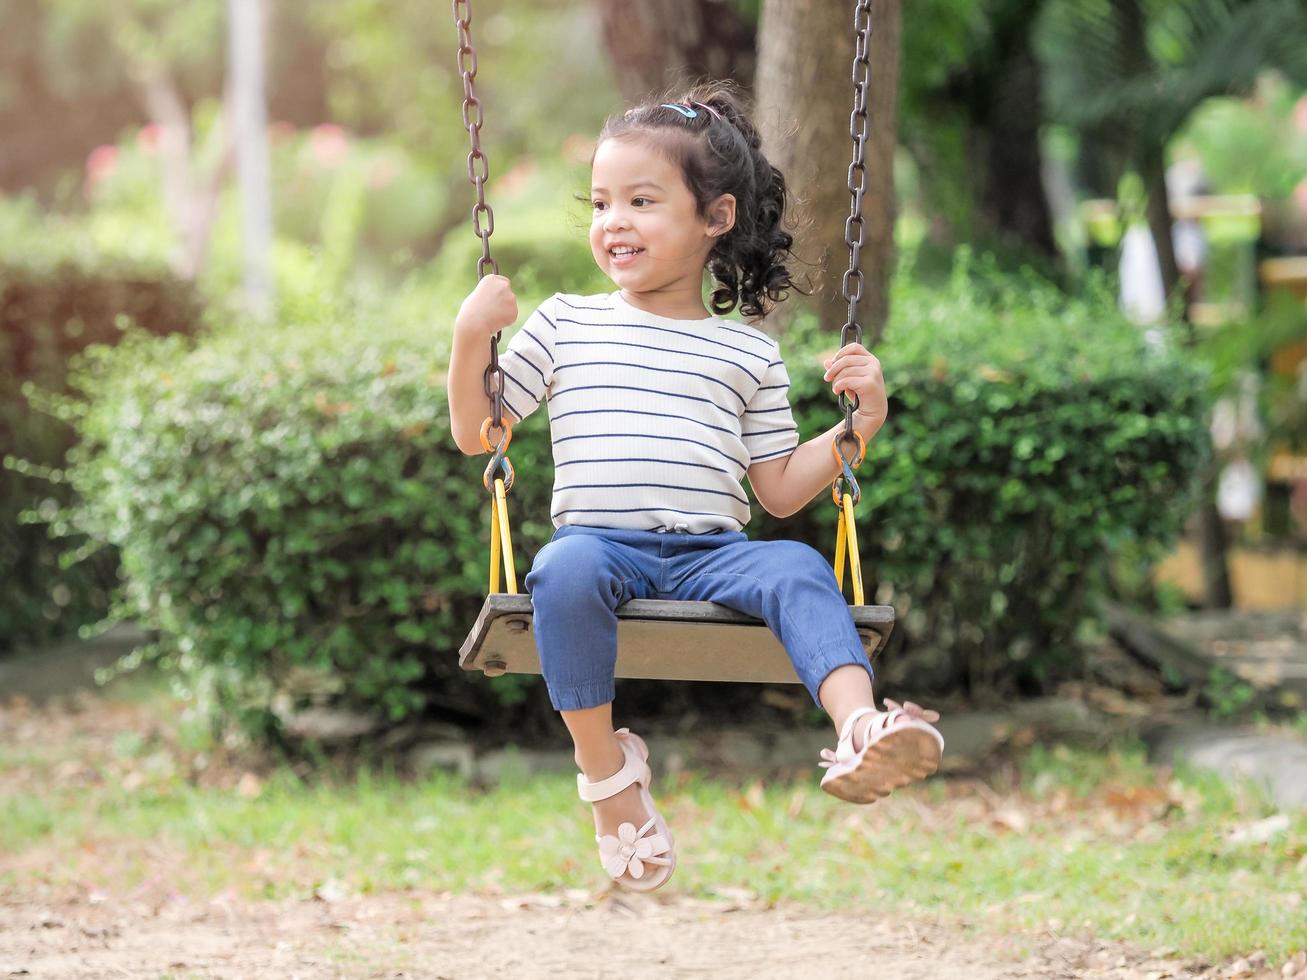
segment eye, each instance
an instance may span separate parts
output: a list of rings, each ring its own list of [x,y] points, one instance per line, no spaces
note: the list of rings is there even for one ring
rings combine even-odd
[[[632,202],[634,204],[638,202],[652,203],[648,198],[642,197],[635,197]]]
[[[592,206],[593,210],[598,211],[602,210],[605,205],[603,201],[596,200],[592,202]]]

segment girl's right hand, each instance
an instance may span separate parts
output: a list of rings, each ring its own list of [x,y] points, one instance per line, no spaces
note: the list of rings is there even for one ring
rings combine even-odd
[[[463,303],[456,319],[456,330],[470,332],[481,338],[490,338],[516,322],[518,315],[517,300],[512,291],[508,278],[497,274],[486,274]]]

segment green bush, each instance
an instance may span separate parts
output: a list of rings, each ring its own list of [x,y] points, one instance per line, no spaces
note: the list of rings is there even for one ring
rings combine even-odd
[[[130,321],[149,334],[194,330],[200,315],[193,290],[160,267],[132,262],[93,261],[59,245],[25,235],[21,239],[5,237],[9,247],[0,256],[0,458],[8,461],[0,476],[0,580],[6,584],[0,607],[0,652],[20,644],[40,642],[102,616],[108,607],[107,594],[115,581],[116,556],[106,551],[70,569],[59,568],[59,547],[44,524],[20,521],[23,513],[34,510],[48,518],[71,498],[57,478],[74,435],[67,423],[35,408],[42,394],[64,391],[69,358],[91,344],[114,344]]]
[[[478,462],[460,454],[449,439],[441,345],[419,333],[359,320],[350,324],[219,331],[193,347],[183,337],[154,341],[138,337],[116,350],[96,350],[87,357],[77,383],[90,404],[69,476],[83,503],[73,518],[86,533],[119,549],[128,585],[119,612],[161,632],[162,643],[151,652],[175,670],[203,707],[271,735],[286,709],[327,699],[399,718],[433,703],[464,716],[486,714],[498,702],[488,687],[462,684],[454,655],[484,591],[488,524]],[[548,455],[547,432],[539,425],[515,438],[512,459],[524,475],[511,500],[520,555],[546,539],[548,479],[539,475]],[[515,680],[505,679],[498,689],[511,694]]]
[[[1153,561],[1173,547],[1194,504],[1194,475],[1208,457],[1209,369],[1171,347],[1164,335],[1147,333],[1121,315],[1108,291],[1071,299],[1038,278],[1010,279],[989,270],[973,276],[964,251],[947,290],[908,285],[897,290],[887,340],[877,347],[890,396],[890,417],[861,466],[860,543],[871,596],[897,608],[900,655],[886,658],[889,678],[912,690],[961,688],[974,696],[1044,691],[1081,668],[1083,652],[1075,640],[1094,594],[1103,591],[1107,557],[1121,548]],[[829,390],[817,370],[792,370],[792,397],[805,439],[832,425]],[[779,528],[764,520],[759,533],[784,533],[815,542],[833,542],[836,514],[830,503],[812,506]],[[814,361],[831,339],[800,329],[788,338],[788,362]]]
[[[161,632],[157,655],[204,704],[269,734],[294,706],[327,700],[400,718],[422,709],[504,719],[530,679],[469,680],[457,671],[455,653],[485,593],[489,520],[479,460],[461,456],[449,437],[443,383],[447,328],[351,320],[335,326],[219,331],[193,347],[180,337],[93,352],[78,382],[90,405],[70,473],[82,502],[74,518],[87,535],[120,548],[128,586],[121,612]],[[949,290],[900,289],[890,341],[878,347],[890,384],[892,415],[862,468],[861,539],[874,601],[891,601],[900,612],[906,656],[888,658],[892,678],[916,664],[929,668],[903,685],[911,691],[1048,684],[1075,664],[1075,629],[1109,552],[1125,540],[1160,549],[1173,540],[1184,518],[1189,477],[1205,451],[1202,371],[1174,353],[1151,350],[1140,331],[1116,314],[1110,299],[1068,300],[1041,282],[1001,285],[983,296],[962,275]],[[511,454],[519,476],[510,501],[520,578],[553,529],[547,518],[551,476],[546,414],[540,411],[515,433]],[[828,429],[838,418],[817,358],[835,340],[801,321],[786,342],[796,408],[806,437]],[[830,553],[835,513],[824,494],[800,515],[781,523],[756,508],[753,535],[798,537]],[[756,689],[709,686],[701,707],[735,697],[754,702]]]

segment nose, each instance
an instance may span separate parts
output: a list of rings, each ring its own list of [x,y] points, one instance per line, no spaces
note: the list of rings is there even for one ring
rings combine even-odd
[[[604,221],[604,229],[622,228],[629,227],[629,219],[624,209],[616,206],[611,206],[605,214]]]

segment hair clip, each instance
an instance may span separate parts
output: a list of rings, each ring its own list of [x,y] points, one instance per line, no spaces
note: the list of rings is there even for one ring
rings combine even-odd
[[[707,112],[718,121],[724,121],[722,115],[714,108],[704,103],[687,101],[680,103],[663,103],[659,107],[673,109],[687,119],[696,119],[699,113],[692,107],[697,106]]]
[[[673,109],[679,113],[687,119],[692,119],[697,117],[698,113],[687,105],[679,104],[672,104],[661,104],[659,107]]]

